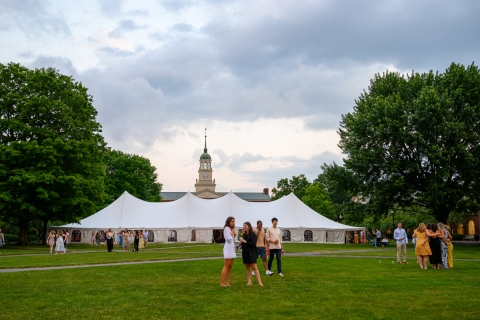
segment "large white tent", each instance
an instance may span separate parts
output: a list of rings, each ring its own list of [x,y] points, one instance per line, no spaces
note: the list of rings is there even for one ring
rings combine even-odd
[[[275,217],[279,220],[278,227],[284,232],[284,240],[293,242],[344,243],[346,231],[357,231],[365,228],[344,225],[331,220],[312,210],[296,197],[293,193],[275,201],[263,203],[259,202],[248,202],[241,199],[232,192],[220,198],[208,200],[196,197],[189,192],[184,196],[176,201],[155,203],[142,201],[126,192],[109,206],[75,224],[69,224],[58,227],[63,229],[67,229],[77,242],[89,243],[92,231],[111,229],[115,231],[122,229],[140,230],[147,229],[153,232],[154,242],[160,243],[173,242],[212,242],[213,230],[222,230],[227,216],[235,216],[236,228],[241,229],[244,222],[249,221],[254,227],[257,220],[262,220],[265,228],[271,226],[271,218]]]

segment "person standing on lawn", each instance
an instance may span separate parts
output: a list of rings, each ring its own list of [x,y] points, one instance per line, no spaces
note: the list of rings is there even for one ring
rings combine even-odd
[[[47,238],[47,243],[50,247],[50,253],[51,255],[53,251],[53,247],[55,243],[55,237],[56,239],[55,231],[53,230],[51,230]]]
[[[0,247],[2,247],[5,243],[4,235],[1,229],[0,230]]]
[[[113,248],[113,239],[114,233],[111,228],[107,231],[106,236],[107,248],[108,252],[112,252]]]
[[[251,269],[253,269],[253,273],[256,277],[257,281],[260,286],[263,286],[257,266],[256,262],[258,257],[256,245],[257,239],[255,234],[250,223],[246,221],[243,225],[243,234],[240,240],[242,248],[242,259],[244,264],[246,268],[247,280],[247,286],[252,286],[252,278]]]
[[[224,237],[225,241],[223,252],[224,258],[224,266],[222,270],[221,277],[221,281],[220,286],[230,286],[230,282],[231,270],[233,266],[233,262],[235,257],[236,257],[235,246],[234,240],[236,236],[235,225],[235,217],[228,217],[226,220],[223,232]]]
[[[407,264],[406,257],[406,245],[408,241],[408,238],[405,229],[402,228],[402,223],[398,221],[397,227],[398,228],[394,230],[394,240],[396,240],[397,252],[397,263]]]
[[[281,229],[277,228],[278,220],[275,216],[272,220],[272,227],[268,228],[266,232],[266,238],[269,245],[269,249],[270,253],[269,257],[268,264],[267,276],[271,276],[273,273],[271,270],[274,255],[276,256],[277,266],[278,275],[282,277],[284,276],[282,272],[281,263],[281,255],[283,254],[282,239],[282,234]]]
[[[426,227],[424,223],[420,223],[417,229],[415,229],[412,238],[416,239],[415,254],[416,252],[418,262],[422,270],[423,269],[428,269],[428,257],[432,254],[431,249],[429,243],[429,239],[426,232]]]
[[[145,229],[143,233],[144,245],[146,249],[148,246],[148,239],[149,233],[147,229]]]
[[[137,230],[136,232],[135,230],[134,241],[134,247],[133,252],[139,252],[139,238],[140,240],[139,230]]]
[[[58,234],[58,236],[56,242],[55,254],[64,254],[65,252],[64,243],[64,239],[62,230],[60,230]]]
[[[446,232],[446,239],[447,237],[449,241],[448,248],[448,266],[450,269],[453,268],[453,246],[452,241],[453,239],[451,234],[451,230],[449,226],[445,226]]]
[[[257,256],[261,258],[267,275],[268,275],[268,271],[266,258],[265,237],[265,232],[263,228],[263,222],[259,220],[258,222],[257,220],[257,227],[253,230],[256,236],[256,248]],[[252,270],[252,275],[254,275],[254,273]]]
[[[64,229],[63,231],[64,243],[64,253],[66,253],[67,249],[67,245],[69,242],[69,234],[67,230],[68,229]]]
[[[129,250],[130,246],[128,238],[129,237],[129,233],[127,229],[125,229],[122,234],[123,244],[123,251],[126,252]]]
[[[379,247],[381,246],[382,237],[382,233],[381,232],[377,227],[376,232],[376,246]]]

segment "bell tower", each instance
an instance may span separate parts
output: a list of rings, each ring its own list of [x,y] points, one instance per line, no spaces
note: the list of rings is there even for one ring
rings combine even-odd
[[[201,155],[199,160],[200,164],[198,172],[199,177],[196,181],[195,187],[197,193],[204,190],[209,190],[215,192],[215,186],[216,188],[215,180],[212,180],[212,174],[213,172],[211,164],[211,156],[207,153],[206,137],[207,137],[205,128],[205,142],[204,153]]]

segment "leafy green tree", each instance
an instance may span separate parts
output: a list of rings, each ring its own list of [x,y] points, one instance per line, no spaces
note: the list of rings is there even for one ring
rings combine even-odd
[[[150,160],[141,156],[137,155],[128,154],[120,151],[108,149],[104,154],[103,158],[106,168],[106,174],[105,179],[106,191],[108,195],[105,204],[105,206],[110,204],[119,197],[126,191],[140,199],[151,202],[158,202],[162,200],[160,194],[163,184],[156,182],[157,178],[156,168],[150,164]]]
[[[305,194],[306,188],[312,184],[308,180],[303,173],[298,176],[292,176],[292,179],[285,178],[278,181],[277,183],[277,187],[272,189],[272,200],[275,200],[293,193],[301,200]]]
[[[474,64],[467,67],[452,63],[444,73],[414,73],[404,76],[394,72],[387,72],[382,75],[376,74],[369,87],[356,101],[354,112],[342,116],[339,147],[349,156],[345,160],[345,167],[353,172],[357,179],[362,182],[359,191],[375,205],[378,213],[386,214],[391,207],[419,207],[425,210],[439,221],[446,223],[451,212],[477,212],[479,207],[480,186],[479,182],[480,170],[480,71]]]
[[[97,112],[92,104],[92,97],[87,93],[87,89],[71,77],[59,74],[55,69],[40,69],[30,70],[18,64],[11,63],[7,65],[0,64],[0,219],[19,227],[19,244],[26,245],[26,236],[30,221],[40,219],[46,225],[49,220],[59,219],[63,221],[74,222],[96,211],[96,204],[103,202],[104,190],[103,180],[104,167],[101,161],[101,150],[105,148],[100,125],[96,120]]]
[[[330,219],[337,220],[334,207],[327,191],[323,185],[319,183],[313,183],[305,189],[305,195],[301,199],[305,204],[318,213]]]
[[[352,171],[347,169],[343,166],[334,163],[331,165],[323,164],[321,167],[322,171],[314,181],[324,185],[331,198],[334,207],[336,219],[337,220],[347,224],[356,225],[362,223],[366,216],[376,210],[371,203],[369,203],[368,199],[363,198],[359,192],[359,187],[360,183]]]

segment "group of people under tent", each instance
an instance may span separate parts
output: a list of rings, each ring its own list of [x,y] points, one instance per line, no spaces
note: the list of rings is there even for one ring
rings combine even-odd
[[[124,252],[127,252],[133,245],[133,252],[139,252],[139,250],[148,247],[149,232],[147,229],[143,230],[134,230],[134,231],[126,229],[120,230],[118,232],[114,232],[110,229],[105,232],[105,244],[107,247],[108,252],[112,252],[115,243],[120,247],[122,247]],[[92,231],[90,244],[93,246],[98,246],[101,244],[102,236],[102,231]]]

